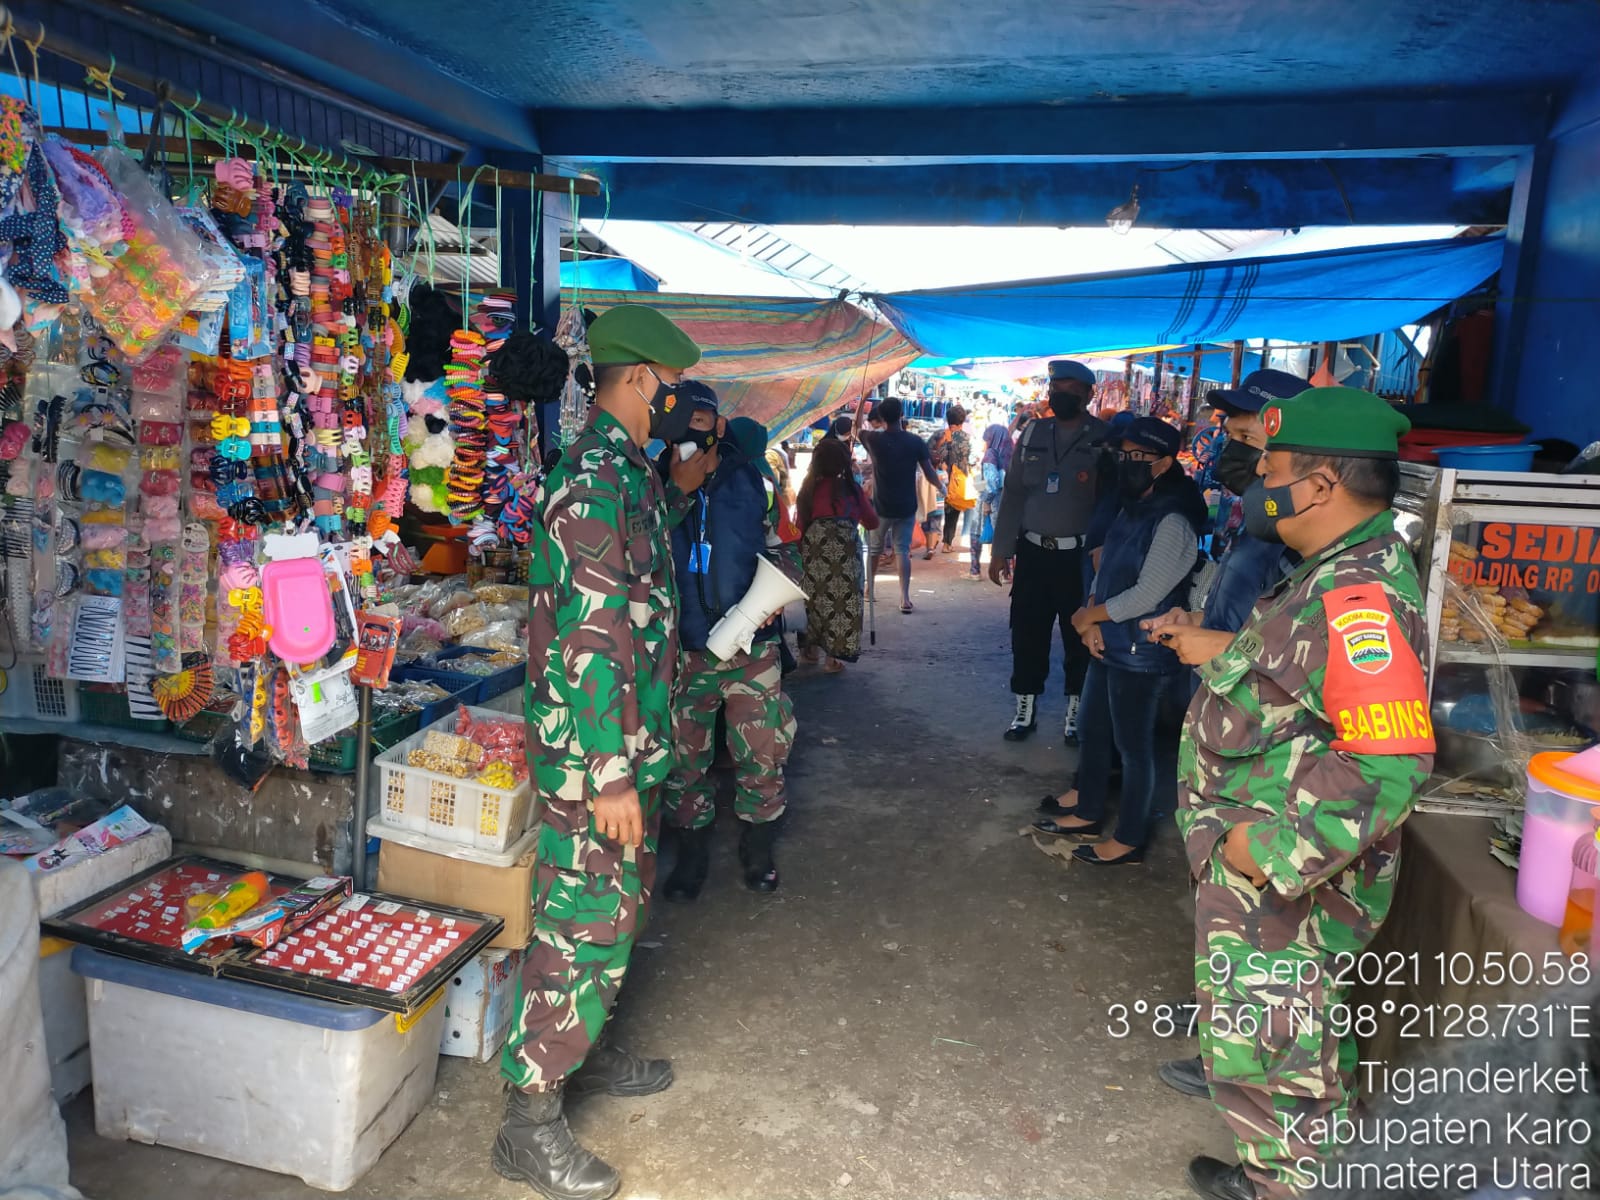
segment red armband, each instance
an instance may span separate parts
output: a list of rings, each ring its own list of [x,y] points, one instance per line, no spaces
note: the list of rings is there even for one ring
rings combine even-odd
[[[1323,696],[1326,715],[1337,731],[1332,748],[1359,754],[1431,754],[1436,750],[1422,663],[1401,632],[1382,586],[1375,583],[1337,589],[1323,595],[1329,646]]]

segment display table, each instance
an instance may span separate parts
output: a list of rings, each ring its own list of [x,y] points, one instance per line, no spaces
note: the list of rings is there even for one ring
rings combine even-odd
[[[1363,1058],[1400,1062],[1430,1044],[1424,1019],[1411,1034],[1402,1035],[1407,1014],[1381,1012],[1385,1002],[1429,1008],[1439,1026],[1447,1020],[1447,1005],[1488,1005],[1495,1020],[1501,1015],[1491,1006],[1523,1001],[1539,989],[1499,981],[1496,968],[1518,954],[1530,961],[1535,978],[1550,965],[1545,956],[1559,952],[1556,930],[1519,909],[1515,896],[1516,874],[1489,856],[1488,839],[1494,823],[1486,818],[1418,813],[1407,820],[1397,895],[1388,919],[1370,949],[1372,970],[1392,971],[1395,980],[1355,988],[1351,1002],[1379,1012],[1377,1035],[1362,1041]]]

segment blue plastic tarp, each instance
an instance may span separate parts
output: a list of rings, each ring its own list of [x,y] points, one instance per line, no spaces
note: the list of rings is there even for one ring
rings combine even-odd
[[[1500,268],[1504,238],[1499,235],[1350,249],[1291,256],[1228,260],[1028,283],[871,296],[873,301],[903,335],[930,355],[949,358],[1022,358],[1256,338],[1305,342],[1355,337],[1415,322],[1478,287]]]
[[[596,257],[582,260],[561,262],[560,279],[562,289],[634,291],[639,292],[657,292],[659,285],[656,279],[627,259]]]

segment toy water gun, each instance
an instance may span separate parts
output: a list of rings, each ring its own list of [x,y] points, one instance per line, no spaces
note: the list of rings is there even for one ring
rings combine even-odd
[[[181,939],[182,950],[187,953],[195,953],[216,936],[220,930],[235,918],[259,905],[269,895],[270,885],[266,876],[262,872],[255,871],[245,874],[222,891],[211,905],[185,927]]]

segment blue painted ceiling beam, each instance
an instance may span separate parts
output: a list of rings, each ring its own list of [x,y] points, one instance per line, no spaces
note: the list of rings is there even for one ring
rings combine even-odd
[[[231,0],[227,3],[203,4],[180,0],[139,0],[139,8],[177,25],[206,34],[354,98],[477,145],[503,150],[536,151],[539,143],[530,111],[499,99],[443,73],[423,56],[378,36],[354,28],[327,9],[305,0]]]
[[[547,156],[565,161],[762,160],[797,164],[906,161],[1115,161],[1171,159],[1409,157],[1423,154],[1504,157],[1537,143],[1548,131],[1555,107],[1550,93],[1525,91],[1498,94],[1479,92],[1448,97],[1286,99],[1237,102],[950,108],[848,109],[547,110],[539,115],[539,138]]]
[[[610,188],[609,213],[614,218],[696,222],[716,220],[772,224],[1022,225],[1058,226],[1102,224],[1109,209],[1125,201],[1134,182],[1140,186],[1140,224],[1165,228],[1263,229],[1321,225],[1441,224],[1498,225],[1506,221],[1511,191],[1510,171],[1478,172],[1463,189],[1453,161],[1445,159],[1368,159],[1319,162],[1199,162],[1183,168],[1140,171],[1137,164],[985,164],[866,167],[771,167],[624,163],[590,165]]]

